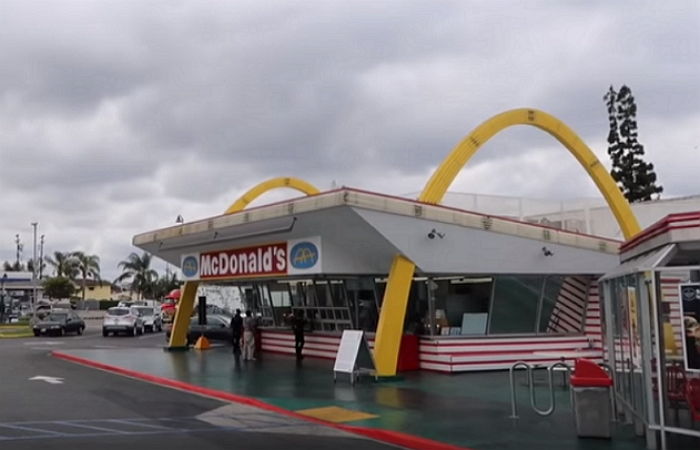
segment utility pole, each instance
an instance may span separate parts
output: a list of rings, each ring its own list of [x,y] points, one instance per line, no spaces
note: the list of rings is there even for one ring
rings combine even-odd
[[[43,233],[40,238],[40,243],[39,270],[39,280],[43,279],[43,253],[45,236]]]
[[[32,271],[32,284],[33,288],[32,305],[32,310],[35,312],[37,303],[37,272],[36,268],[37,254],[37,230],[38,222],[32,222],[31,224],[33,228],[33,248]]]
[[[15,245],[16,243],[16,264],[18,268],[20,266],[21,254],[23,247],[22,243],[21,242],[19,234],[16,234]]]

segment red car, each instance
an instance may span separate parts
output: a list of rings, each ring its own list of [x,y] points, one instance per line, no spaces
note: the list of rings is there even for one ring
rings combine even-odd
[[[161,305],[161,312],[162,322],[167,323],[172,322],[176,312],[177,300],[173,299],[166,298]]]

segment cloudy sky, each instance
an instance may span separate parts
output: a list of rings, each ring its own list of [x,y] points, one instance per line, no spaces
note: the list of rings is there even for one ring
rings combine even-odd
[[[241,193],[269,176],[295,175],[325,189],[337,184],[394,194],[419,191],[442,158],[473,128],[492,115],[517,107],[538,107],[565,121],[608,163],[606,151],[607,117],[602,98],[608,86],[630,85],[637,101],[640,138],[668,197],[700,193],[700,1],[661,2],[559,1],[242,1],[0,1],[0,260],[15,260],[15,234],[26,244],[23,259],[31,257],[33,220],[46,237],[45,252],[81,250],[101,256],[104,278],[112,279],[118,274],[116,264],[130,253],[133,234],[173,224],[179,213],[188,221],[219,214]],[[455,191],[551,198],[597,196],[593,183],[553,138],[535,129],[520,127],[504,131],[484,146],[452,186]],[[265,195],[261,203],[294,193]]]

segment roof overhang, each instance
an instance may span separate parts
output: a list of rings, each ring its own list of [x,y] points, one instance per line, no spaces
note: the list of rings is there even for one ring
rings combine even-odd
[[[386,274],[395,254],[404,254],[416,263],[418,270],[428,273],[603,273],[617,265],[618,241],[559,230],[532,224],[348,188],[336,190],[253,208],[233,214],[217,216],[135,235],[134,245],[180,267],[182,255],[198,252],[210,252],[319,236],[323,249],[323,274]]]

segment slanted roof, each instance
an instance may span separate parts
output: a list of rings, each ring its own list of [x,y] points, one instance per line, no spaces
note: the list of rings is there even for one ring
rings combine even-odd
[[[323,243],[323,272],[336,274],[387,273],[394,255],[401,253],[413,260],[421,271],[429,273],[601,273],[617,265],[619,241],[555,229],[533,224],[349,188],[335,190],[249,209],[238,213],[218,216],[138,234],[132,239],[135,245],[179,267],[181,255],[193,252],[220,250],[320,235]],[[547,257],[545,249],[553,255]]]

